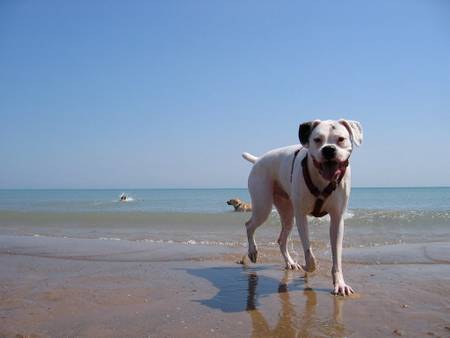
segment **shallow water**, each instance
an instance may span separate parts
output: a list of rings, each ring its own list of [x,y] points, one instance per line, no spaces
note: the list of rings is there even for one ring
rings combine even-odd
[[[258,265],[235,265],[247,251],[244,224],[251,214],[234,212],[224,203],[228,198],[237,197],[247,200],[246,189],[193,190],[82,190],[0,191],[0,257],[2,265],[2,328],[11,335],[90,336],[152,336],[265,337],[372,337],[390,336],[399,332],[415,336],[444,336],[448,331],[448,294],[450,239],[450,188],[425,188],[421,189],[353,189],[349,209],[346,215],[343,259],[347,281],[362,294],[347,298],[331,296],[329,231],[327,218],[311,220],[311,240],[318,259],[318,271],[308,277],[298,271],[283,271],[283,264],[276,241],[280,228],[278,215],[275,210],[255,234],[259,249]],[[298,234],[293,230],[288,248],[296,261],[303,261]],[[117,201],[123,191],[135,200],[123,204]]]
[[[154,212],[217,213],[229,211],[230,207],[225,202],[231,198],[238,198],[250,202],[250,198],[247,189],[144,189],[128,190],[124,189],[110,190],[86,190],[0,190],[0,210],[4,211],[77,212]],[[350,197],[349,210],[398,210],[441,211],[450,211],[450,187],[427,187],[425,188],[353,188]],[[122,192],[133,200],[127,202],[118,202]]]
[[[5,336],[162,337],[386,337],[402,331],[407,336],[447,336],[449,279],[450,273],[448,258],[449,245],[398,245],[377,248],[349,249],[344,254],[346,278],[359,293],[348,297],[331,297],[330,261],[320,259],[318,272],[306,276],[299,271],[283,270],[281,264],[236,265],[228,257],[229,248],[201,246],[189,247],[183,244],[160,244],[131,241],[103,241],[96,239],[69,239],[50,237],[4,236],[0,236],[1,293],[2,332]]]
[[[244,223],[250,217],[250,213],[236,213],[225,203],[228,199],[236,197],[249,201],[247,189],[149,189],[145,190],[0,190],[0,234],[84,238],[93,238],[107,240],[125,240],[159,242],[177,242],[196,245],[246,246]],[[346,233],[344,245],[348,247],[361,247],[401,243],[415,243],[439,241],[450,241],[450,188],[353,188],[349,208],[346,217]],[[257,240],[263,245],[276,247],[276,241],[280,227],[278,214],[274,210],[266,223],[257,230]],[[311,238],[319,247],[328,248],[328,218],[311,219]],[[128,202],[119,202],[120,193],[126,193],[132,200]],[[298,237],[295,233],[292,237],[297,242]]]

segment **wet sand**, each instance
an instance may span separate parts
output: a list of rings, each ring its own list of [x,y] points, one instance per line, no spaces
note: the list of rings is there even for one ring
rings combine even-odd
[[[13,236],[0,236],[0,337],[199,337],[380,337],[401,335],[411,337],[437,336],[450,337],[450,259],[448,243],[435,243],[412,245],[399,245],[345,250],[344,266],[346,279],[360,293],[347,298],[331,296],[330,262],[326,252],[319,254],[319,272],[305,278],[301,272],[283,271],[278,253],[262,250],[262,263],[245,267],[235,263],[244,249],[213,246],[192,246],[173,243],[168,244]]]

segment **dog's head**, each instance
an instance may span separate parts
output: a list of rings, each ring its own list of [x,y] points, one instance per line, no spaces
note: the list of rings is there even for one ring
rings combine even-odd
[[[231,199],[226,202],[227,204],[232,206],[235,207],[239,205],[240,203],[241,205],[241,200],[237,198],[233,198],[235,199]]]
[[[361,124],[356,121],[342,119],[338,121],[329,120],[325,121],[316,120],[308,122],[302,123],[299,128],[299,138],[301,143],[308,151],[312,158],[322,177],[327,180],[332,180],[337,179],[343,170],[345,163],[349,158],[354,144],[358,146],[362,143],[363,135]]]

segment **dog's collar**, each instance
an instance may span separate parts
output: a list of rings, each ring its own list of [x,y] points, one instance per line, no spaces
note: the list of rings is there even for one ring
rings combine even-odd
[[[301,162],[303,175],[305,183],[309,189],[310,193],[316,197],[316,201],[314,205],[313,211],[311,213],[312,216],[319,217],[325,216],[328,212],[321,210],[325,200],[330,196],[337,186],[342,180],[345,175],[347,167],[349,163],[348,159],[342,163],[342,167],[341,172],[338,178],[332,181],[321,191],[314,185],[311,179],[308,168],[307,161],[308,153]],[[316,162],[314,158],[312,158],[314,165],[318,168],[314,162]]]

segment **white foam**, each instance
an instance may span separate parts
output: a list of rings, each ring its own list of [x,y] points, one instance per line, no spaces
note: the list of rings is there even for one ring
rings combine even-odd
[[[326,215],[320,218],[317,218],[313,216],[308,216],[308,220],[317,223],[325,223],[330,221],[330,217],[329,214]],[[352,219],[354,217],[354,213],[350,212],[351,211],[346,211],[344,214],[344,220]]]
[[[325,222],[329,222],[330,220],[330,218],[328,214],[320,218],[317,218],[313,216],[308,216],[308,220],[313,221],[311,220],[316,220],[314,221],[320,223]],[[350,211],[347,210],[344,214],[344,219],[350,219],[354,217],[354,213]],[[277,219],[279,219],[279,215],[276,209],[274,207],[271,212],[271,216]]]
[[[117,201],[122,203],[127,202],[133,202],[136,200],[131,196],[127,194],[123,193],[119,196],[119,199],[114,202],[118,202]],[[122,198],[123,197],[126,199],[122,200]]]

